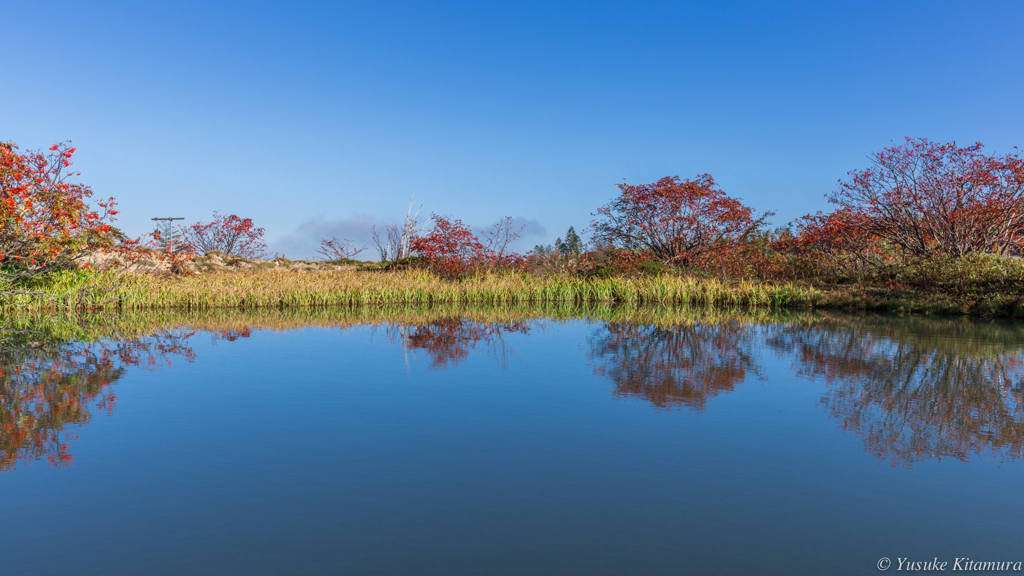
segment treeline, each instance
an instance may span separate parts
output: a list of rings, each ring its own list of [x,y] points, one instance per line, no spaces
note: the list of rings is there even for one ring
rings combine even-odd
[[[785,227],[771,229],[766,225],[773,212],[759,213],[722,190],[708,173],[688,180],[670,176],[649,184],[619,184],[619,194],[598,210],[588,229],[590,243],[584,243],[573,227],[552,246],[538,246],[524,255],[510,249],[524,230],[509,216],[479,234],[456,218],[433,214],[423,227],[411,207],[403,222],[374,230],[372,241],[361,246],[348,239],[324,238],[319,251],[324,260],[349,260],[373,246],[383,268],[425,267],[444,277],[457,278],[483,271],[512,270],[535,274],[606,275],[668,273],[743,279],[841,281],[885,273],[897,280],[892,267],[973,257],[1018,257],[1024,241],[1024,162],[1018,154],[988,155],[980,144],[963,147],[910,138],[872,155],[869,167],[851,172],[827,198],[835,207],[831,212],[808,215]],[[47,152],[20,153],[12,143],[0,144],[0,281],[8,290],[23,280],[51,271],[79,268],[87,255],[106,250],[126,264],[149,258],[163,258],[174,272],[188,273],[182,262],[216,249],[228,256],[269,258],[261,229],[248,218],[215,213],[213,222],[156,231],[148,238],[130,239],[110,224],[116,212],[113,199],[92,203],[89,187],[69,182],[73,147],[57,144]]]
[[[415,218],[389,228],[389,238],[402,239],[404,250],[395,249],[396,243],[379,251],[383,261],[412,258],[444,275],[461,275],[482,269],[511,268],[527,271],[598,275],[674,271],[692,274],[767,280],[815,279],[841,281],[928,259],[945,260],[976,256],[1019,256],[1024,240],[1024,164],[1019,154],[989,155],[980,144],[963,147],[911,138],[872,155],[869,168],[852,171],[827,198],[836,207],[832,212],[807,215],[785,227],[769,229],[766,224],[772,212],[760,213],[725,193],[708,173],[692,179],[667,177],[648,185],[619,184],[620,194],[599,209],[590,225],[591,241],[585,246],[573,228],[553,246],[539,246],[525,255],[509,253],[506,247],[522,233],[506,218],[480,238],[458,220],[433,214],[428,231],[418,235]]]

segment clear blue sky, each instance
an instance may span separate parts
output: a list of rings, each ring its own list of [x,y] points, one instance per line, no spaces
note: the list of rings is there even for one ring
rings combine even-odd
[[[866,155],[908,135],[962,143],[981,141],[990,151],[1007,152],[1024,144],[1024,9],[1023,1],[747,2],[307,2],[4,2],[0,14],[4,51],[0,97],[0,137],[30,150],[68,139],[79,148],[76,165],[98,196],[115,196],[123,207],[119,225],[133,236],[150,231],[152,216],[185,216],[187,221],[208,220],[214,209],[250,217],[266,229],[270,247],[291,257],[311,256],[321,235],[365,236],[369,224],[400,220],[412,193],[426,214],[437,211],[482,227],[507,214],[532,223],[521,250],[589,224],[591,212],[617,194],[616,182],[646,183],[667,175],[711,173],[726,191],[760,210],[775,210],[777,225],[828,206],[823,197],[847,171],[866,166]]]

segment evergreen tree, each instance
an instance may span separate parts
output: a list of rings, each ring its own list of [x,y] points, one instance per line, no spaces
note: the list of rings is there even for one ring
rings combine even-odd
[[[580,255],[583,251],[583,245],[582,241],[577,234],[571,225],[565,236],[565,242],[560,238],[556,239],[555,243],[555,247],[561,255]]]

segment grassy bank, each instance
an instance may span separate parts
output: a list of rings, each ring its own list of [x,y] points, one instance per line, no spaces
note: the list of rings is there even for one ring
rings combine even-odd
[[[552,304],[625,304],[643,306],[739,307],[774,309],[822,309],[1024,318],[1024,263],[1021,259],[986,257],[924,260],[875,270],[861,276],[780,282],[693,276],[677,270],[648,274],[589,277],[560,274],[534,275],[518,272],[486,272],[460,279],[445,279],[424,270],[373,271],[364,269],[302,270],[258,267],[216,271],[181,278],[138,273],[67,273],[51,276],[28,287],[48,294],[45,298],[23,294],[7,295],[2,305],[5,310],[110,309],[121,311],[158,310],[278,309],[442,305],[447,306],[498,306]]]
[[[672,305],[778,307],[811,306],[820,293],[812,287],[793,284],[750,281],[731,282],[666,275],[633,277],[585,278],[570,276],[533,276],[516,272],[486,273],[459,280],[448,280],[422,270],[371,272],[348,270],[307,272],[303,273],[264,269],[164,278],[141,274],[125,274],[117,277],[112,273],[97,274],[89,278],[56,277],[38,286],[49,298],[15,295],[8,297],[5,303],[8,308],[27,310],[77,307],[126,310],[169,309],[201,310],[225,308],[247,309],[442,304],[500,305],[544,303],[616,303]],[[96,290],[83,298],[79,291],[84,287]]]
[[[881,267],[858,277],[851,277],[819,283],[820,295],[815,301],[815,308],[850,310],[862,310],[943,315],[963,315],[1006,318],[1024,318],[1024,258],[976,255],[962,258],[927,258]]]

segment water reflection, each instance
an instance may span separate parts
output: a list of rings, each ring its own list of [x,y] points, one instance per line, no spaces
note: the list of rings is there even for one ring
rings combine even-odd
[[[84,331],[78,326],[24,328],[10,324],[0,335],[0,470],[14,469],[19,462],[45,458],[58,467],[73,460],[67,444],[75,427],[88,423],[93,414],[112,411],[117,401],[114,386],[130,367],[152,368],[180,358],[190,362],[196,354],[188,342],[198,334],[208,334],[216,341],[232,342],[250,337],[260,329],[287,330],[312,325],[331,327],[375,326],[407,351],[424,351],[431,370],[454,369],[477,352],[486,351],[504,369],[517,354],[511,335],[529,335],[546,326],[544,320],[586,319],[592,327],[585,343],[590,371],[610,381],[615,397],[640,399],[662,409],[682,408],[699,413],[710,409],[711,398],[734,391],[750,378],[768,378],[768,367],[783,359],[797,376],[821,384],[820,405],[843,429],[863,439],[865,449],[896,465],[908,466],[929,458],[953,458],[964,461],[979,455],[1001,460],[1024,457],[1024,325],[997,322],[819,314],[781,317],[757,317],[736,313],[695,314],[684,310],[595,308],[587,310],[503,310],[465,311],[437,309],[391,311],[368,309],[313,311],[309,317],[293,313],[220,313],[199,317],[146,317],[132,320],[114,331]],[[536,361],[562,361],[541,356]]]
[[[453,368],[469,357],[471,351],[479,344],[483,344],[502,367],[507,369],[510,358],[515,354],[515,350],[509,346],[505,337],[508,334],[528,334],[532,328],[526,320],[499,322],[486,322],[453,316],[433,320],[424,324],[389,324],[387,328],[389,337],[395,340],[400,340],[407,350],[424,350],[431,362],[428,369],[435,370]]]
[[[710,398],[732,390],[750,375],[760,375],[756,355],[758,331],[739,321],[728,321],[708,324],[658,325],[637,325],[627,322],[607,322],[588,339],[590,347],[589,359],[594,373],[608,378],[614,383],[616,396],[643,398],[660,408],[684,406],[697,411],[705,410]]]
[[[137,366],[152,369],[176,356],[191,361],[195,354],[185,343],[195,332],[167,332],[129,341],[81,343],[56,338],[40,330],[25,329],[0,332],[0,470],[12,470],[21,462],[44,459],[56,466],[66,466],[75,459],[68,448],[73,428],[88,423],[94,411],[112,413],[117,401],[113,385],[124,376],[127,366]]]
[[[865,449],[896,465],[909,466],[924,459],[950,457],[965,461],[978,454],[1001,460],[1024,457],[1024,335],[1018,325],[1008,323],[869,316],[817,316],[758,325],[730,319],[697,323],[634,325],[627,322],[605,322],[589,339],[593,371],[612,380],[615,395],[644,399],[661,408],[686,407],[699,412],[706,409],[710,398],[732,391],[750,376],[764,377],[762,350],[790,360],[795,374],[826,385],[819,404],[847,430],[863,438]]]
[[[864,439],[865,449],[891,461],[895,465],[909,465],[928,458],[952,457],[965,462],[973,455],[987,455],[999,460],[1024,457],[1024,360],[1018,328],[1010,324],[918,319],[891,319],[851,317],[774,327],[766,345],[791,359],[796,373],[827,385],[820,401],[831,417],[840,420],[842,428],[856,433]]]

